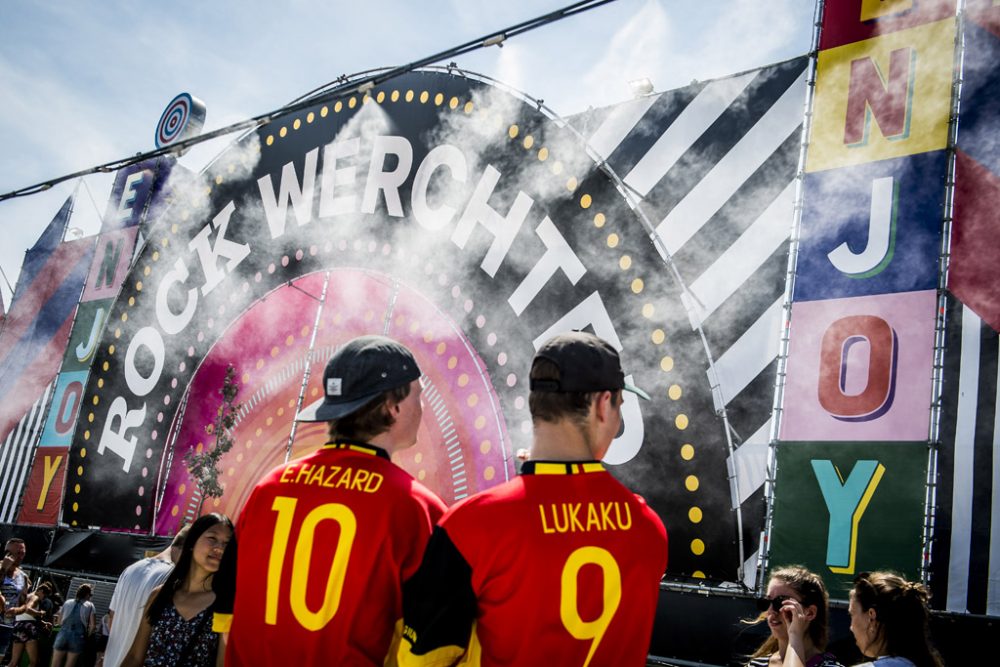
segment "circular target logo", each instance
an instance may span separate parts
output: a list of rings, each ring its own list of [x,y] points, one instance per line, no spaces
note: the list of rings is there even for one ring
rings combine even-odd
[[[155,136],[155,144],[157,148],[162,148],[173,144],[179,141],[196,136],[201,132],[206,116],[206,108],[203,102],[187,93],[180,93],[166,107],[158,123]]]

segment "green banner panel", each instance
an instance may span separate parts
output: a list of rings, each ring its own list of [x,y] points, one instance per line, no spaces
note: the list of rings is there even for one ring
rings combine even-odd
[[[788,564],[801,564],[821,575],[826,582],[832,598],[844,599],[856,574],[866,571],[891,569],[910,579],[918,579],[921,562],[928,447],[926,442],[781,442],[777,449],[777,471],[769,563],[772,568]]]

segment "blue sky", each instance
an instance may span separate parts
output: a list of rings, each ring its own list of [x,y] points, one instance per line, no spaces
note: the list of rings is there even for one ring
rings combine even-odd
[[[164,107],[178,93],[187,91],[206,102],[206,131],[274,109],[340,75],[409,62],[568,5],[572,0],[419,0],[363,0],[350,2],[234,0],[159,3],[103,0],[0,1],[0,193],[154,148],[154,131]],[[494,77],[539,99],[563,116],[629,99],[628,80],[648,76],[658,92],[802,55],[812,47],[813,0],[619,0],[456,60],[459,67]],[[42,194],[0,202],[0,265],[13,286],[24,254],[77,184],[69,181]],[[85,178],[70,225],[88,235],[96,233],[109,194],[112,178],[104,174]],[[195,148],[180,161],[190,169],[200,169],[230,142],[225,138]],[[10,290],[0,278],[0,294],[9,306]]]

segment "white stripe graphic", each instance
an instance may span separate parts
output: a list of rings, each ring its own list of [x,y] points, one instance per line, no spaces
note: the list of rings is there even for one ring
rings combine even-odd
[[[987,615],[1000,615],[1000,365],[997,367],[997,391],[993,429],[993,466],[992,487],[990,553],[988,572]]]
[[[706,85],[661,136],[623,180],[643,198],[660,181],[663,176],[705,131],[718,119],[742,92],[758,72],[751,72],[740,76],[714,81]]]
[[[682,298],[693,327],[699,326],[707,319],[730,297],[742,287],[771,255],[775,250],[788,241],[792,227],[795,186],[793,180],[743,234],[700,276],[689,285],[691,294],[683,293]]]
[[[740,497],[737,502],[741,505],[758,489],[764,485],[766,478],[770,428],[772,427],[770,418],[761,428],[748,438],[734,451],[732,468],[737,476]]]
[[[803,71],[799,77],[782,95],[761,119],[745,134],[733,148],[667,215],[656,229],[668,253],[674,254],[732,197],[743,183],[767,160],[802,122],[807,72]]]
[[[714,366],[706,371],[711,387],[713,383],[712,371],[714,367],[722,401],[727,404],[747,386],[779,354],[780,335],[783,313],[784,296],[782,294],[755,323],[748,328],[738,341],[716,360]],[[716,405],[717,410],[724,406]]]
[[[651,95],[633,101],[620,104],[615,107],[589,139],[588,143],[601,159],[606,159],[640,121],[659,96]]]
[[[35,402],[30,411],[21,421],[17,428],[18,436],[11,442],[12,450],[12,464],[5,472],[6,481],[5,488],[0,494],[4,505],[0,511],[0,520],[11,523],[16,519],[15,514],[23,489],[25,479],[31,466],[37,440],[43,426],[44,407],[47,405],[54,383],[50,383],[45,389],[41,397]]]
[[[756,584],[758,561],[760,554],[760,550],[758,549],[744,562],[743,571],[744,578],[743,581],[747,588],[753,590]]]
[[[969,560],[972,529],[972,488],[974,469],[974,452],[975,420],[977,409],[980,354],[980,320],[971,309],[963,306],[959,390],[954,448],[954,466],[948,586],[946,605],[948,611],[965,612],[967,608]]]
[[[24,440],[30,437],[30,431],[27,427],[33,420],[34,411],[37,406],[37,400],[29,412],[19,422],[8,439],[7,444],[9,451],[3,474],[2,484],[0,484],[0,521],[10,521],[9,517],[11,501],[17,482],[19,469],[22,464],[24,452]]]

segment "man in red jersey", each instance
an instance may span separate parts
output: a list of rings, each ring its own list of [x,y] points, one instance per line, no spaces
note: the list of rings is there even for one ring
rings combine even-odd
[[[516,479],[466,499],[449,510],[435,530],[418,573],[407,583],[404,596],[404,630],[399,655],[399,665],[451,665],[463,658],[463,665],[646,665],[661,576],[667,563],[667,538],[662,522],[643,501],[613,478],[600,462],[620,429],[622,389],[649,399],[644,392],[625,384],[617,352],[606,341],[585,332],[574,332],[557,336],[541,346],[532,363],[529,402],[535,431],[529,459]]]
[[[323,374],[325,397],[296,416],[298,421],[328,421],[330,442],[319,451],[276,468],[255,486],[235,528],[240,547],[236,561],[235,594],[231,618],[217,612],[215,629],[223,632],[231,619],[226,650],[226,665],[380,665],[394,660],[401,625],[403,584],[416,570],[432,528],[446,508],[435,495],[390,461],[390,454],[414,445],[422,414],[420,371],[409,349],[383,336],[364,336],[349,341],[331,357]],[[220,595],[216,611],[226,611],[225,595]]]

